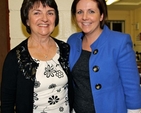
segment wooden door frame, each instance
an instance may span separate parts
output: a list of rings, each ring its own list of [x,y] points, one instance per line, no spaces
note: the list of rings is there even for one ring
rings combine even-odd
[[[8,0],[1,0],[0,7],[1,12],[0,15],[0,27],[1,25],[0,30],[0,83],[1,81],[2,69],[4,60],[7,54],[10,49],[10,42],[9,27],[9,11],[8,4]]]

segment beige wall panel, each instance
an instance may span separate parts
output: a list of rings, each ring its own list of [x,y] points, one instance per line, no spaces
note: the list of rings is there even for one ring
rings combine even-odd
[[[21,5],[23,0],[9,0],[9,9],[12,10],[20,10]]]
[[[139,35],[141,32],[141,8],[139,8],[135,10],[135,24],[134,22],[135,26],[135,51],[141,52],[141,35]]]
[[[141,31],[141,8],[138,8],[138,9],[131,11],[124,11],[118,10],[120,11],[114,10],[109,10],[108,13],[108,19],[111,20],[125,20],[125,33],[129,33],[131,36],[133,41],[136,45],[140,45],[140,42],[138,41],[136,41],[136,37]],[[71,16],[70,12],[72,1],[73,0],[56,0],[56,3],[57,1],[59,11],[60,19],[59,25],[55,28],[55,30],[52,35],[53,36],[59,39],[66,41],[70,35],[76,31],[77,31],[75,26],[72,25],[71,20]],[[26,32],[24,27],[21,23],[20,14],[20,10],[21,4],[23,0],[9,0],[10,20],[9,18],[10,24],[10,30],[11,44],[11,48],[13,48],[14,47],[28,36],[29,36]],[[136,29],[136,23],[139,23],[139,29]],[[138,47],[135,47],[135,50],[138,50]],[[141,52],[141,49],[140,50]]]
[[[70,10],[72,2],[72,0],[55,0],[58,5],[58,9],[61,10]]]
[[[14,47],[20,42],[28,36],[28,35],[25,31],[25,27],[22,25],[20,17],[19,11],[15,11],[11,10],[10,13],[10,20],[9,18],[10,22],[10,39],[11,37],[10,44],[10,48],[13,48]],[[17,39],[17,44],[16,42]]]

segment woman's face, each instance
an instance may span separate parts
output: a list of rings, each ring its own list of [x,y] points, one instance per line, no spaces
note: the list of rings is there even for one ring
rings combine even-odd
[[[76,6],[76,21],[81,30],[85,33],[92,33],[100,29],[100,20],[101,22],[103,18],[103,14],[101,15],[100,16],[100,12],[97,6],[97,3],[95,1],[91,0],[80,0]]]
[[[28,27],[29,25],[31,30],[31,35],[37,36],[38,37],[45,36],[49,36],[53,31],[55,27],[55,18],[56,20],[55,10],[52,8],[48,6],[44,7],[43,6],[40,2],[40,5],[34,4],[33,8],[29,10],[28,18],[27,23]]]

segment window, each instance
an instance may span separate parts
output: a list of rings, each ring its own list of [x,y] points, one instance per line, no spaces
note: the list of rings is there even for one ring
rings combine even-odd
[[[107,27],[108,25],[109,29],[116,31],[123,32],[125,32],[125,21],[121,20],[108,20],[107,23]]]

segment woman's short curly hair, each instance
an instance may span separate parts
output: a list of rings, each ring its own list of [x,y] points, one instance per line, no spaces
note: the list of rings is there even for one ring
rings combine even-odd
[[[23,2],[20,10],[21,20],[24,25],[25,25],[26,29],[26,31],[30,34],[31,34],[31,30],[29,26],[28,27],[27,22],[28,18],[29,10],[32,9],[34,4],[40,4],[40,3],[45,7],[46,6],[50,6],[48,7],[54,8],[56,16],[55,25],[56,27],[58,25],[59,21],[59,14],[58,7],[55,1],[56,0],[23,0]]]

